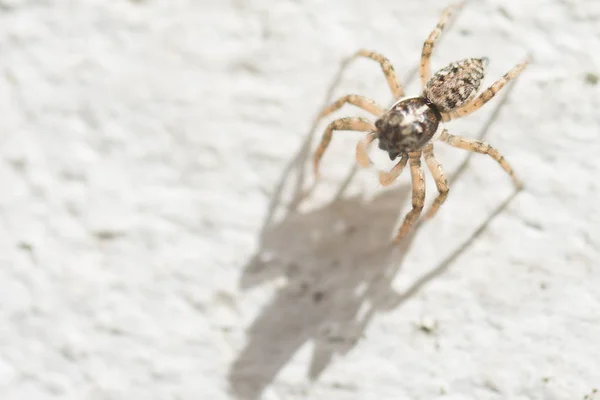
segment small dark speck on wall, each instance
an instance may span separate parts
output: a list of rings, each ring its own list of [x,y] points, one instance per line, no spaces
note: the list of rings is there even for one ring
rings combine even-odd
[[[598,84],[600,78],[597,73],[589,72],[585,75],[585,83],[594,86]]]
[[[33,252],[34,249],[32,244],[25,242],[19,242],[17,245],[18,248],[24,250],[28,252]]]
[[[320,291],[318,291],[313,294],[313,301],[316,303],[320,302],[323,298],[324,297],[324,293]]]
[[[512,16],[510,14],[507,10],[507,9],[503,7],[499,7],[498,10],[499,13],[504,17],[509,20],[513,20]]]

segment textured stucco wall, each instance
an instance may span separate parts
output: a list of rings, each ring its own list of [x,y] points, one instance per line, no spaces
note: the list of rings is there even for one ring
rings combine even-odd
[[[358,60],[339,73],[341,60],[362,46],[389,55],[404,82],[411,78],[423,41],[435,24],[446,1],[338,0],[319,1],[97,0],[1,0],[0,13],[0,400],[83,399],[370,399],[582,399],[600,385],[600,83],[600,3],[596,0],[472,0],[435,50],[433,68],[471,55],[491,58],[486,84],[531,53],[535,61],[515,84],[485,137],[503,152],[526,183],[526,190],[493,215],[513,189],[503,171],[491,160],[475,155],[451,186],[450,197],[436,218],[423,225],[400,249],[385,247],[410,204],[408,173],[386,191],[378,185],[374,170],[362,170],[340,191],[351,169],[357,133],[338,133],[322,162],[322,180],[309,198],[299,202],[299,192],[313,184],[303,144],[313,132],[312,148],[326,121],[312,130],[313,118],[327,99],[356,91],[388,105],[391,98],[377,65]],[[453,133],[475,137],[503,100],[498,98],[472,117],[447,125]],[[452,178],[468,154],[439,144],[437,154]],[[348,106],[335,115],[362,114]],[[436,189],[428,176],[428,203]],[[408,86],[409,94],[420,90],[414,78]]]

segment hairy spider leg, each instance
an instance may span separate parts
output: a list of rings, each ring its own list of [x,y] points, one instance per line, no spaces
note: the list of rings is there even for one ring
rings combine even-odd
[[[429,144],[423,150],[426,163],[435,181],[437,189],[439,193],[426,215],[425,219],[431,219],[437,212],[440,207],[445,201],[448,195],[449,189],[448,183],[444,173],[442,165],[435,157],[433,149],[433,144]]]
[[[354,105],[363,109],[378,117],[382,115],[386,111],[373,100],[364,96],[352,94],[341,97],[337,100],[327,107],[322,110],[318,117],[320,119],[340,109],[343,105],[348,104]]]
[[[395,241],[399,241],[407,235],[418,218],[424,206],[425,192],[425,181],[424,172],[421,166],[421,151],[417,152],[413,152],[409,153],[409,159],[412,182],[412,210],[406,215]]]
[[[395,99],[399,99],[404,97],[404,89],[398,78],[394,68],[391,62],[386,57],[379,53],[363,49],[360,49],[352,56],[347,61],[360,57],[365,57],[373,60],[379,63],[387,81],[389,87]]]
[[[466,104],[456,109],[446,113],[442,113],[442,119],[445,123],[450,120],[459,118],[470,114],[479,109],[495,96],[506,84],[515,78],[525,69],[529,62],[529,59],[528,59],[514,67],[489,87],[473,99]]]
[[[466,1],[463,2],[448,6],[442,13],[436,26],[424,43],[422,51],[420,66],[420,75],[422,86],[425,87],[431,76],[430,60],[435,43],[438,39],[444,29],[455,13],[463,7]]]
[[[455,147],[470,151],[488,155],[498,163],[510,177],[517,189],[522,188],[522,183],[516,176],[513,169],[501,154],[500,152],[485,142],[449,134],[445,129],[439,139],[442,140]]]
[[[389,172],[385,171],[379,171],[379,181],[382,186],[388,186],[392,184],[401,174],[408,161],[408,157],[407,154],[403,154],[400,160]]]
[[[365,132],[376,131],[376,128],[373,122],[365,118],[359,117],[347,117],[335,120],[330,123],[324,132],[320,143],[313,157],[313,166],[315,178],[318,178],[319,174],[319,167],[320,161],[331,140],[334,131],[361,131]]]
[[[377,132],[371,132],[363,139],[358,142],[356,146],[356,159],[359,165],[364,168],[368,167],[373,164],[371,160],[368,155],[368,147],[377,137]]]

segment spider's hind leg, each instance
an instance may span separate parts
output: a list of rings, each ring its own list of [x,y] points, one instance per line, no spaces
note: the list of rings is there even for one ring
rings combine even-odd
[[[446,113],[442,113],[443,121],[447,122],[447,121],[458,118],[463,117],[472,113],[479,109],[495,96],[506,84],[517,77],[527,66],[529,62],[529,57],[528,59],[514,67],[489,87],[473,99],[466,104],[454,110],[452,110]]]
[[[438,39],[448,23],[456,12],[464,6],[465,1],[448,6],[443,12],[436,26],[425,42],[423,46],[420,65],[420,75],[423,88],[431,78],[430,60],[435,43]]]

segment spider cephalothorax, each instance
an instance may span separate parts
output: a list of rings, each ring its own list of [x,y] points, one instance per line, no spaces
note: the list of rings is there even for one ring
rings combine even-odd
[[[346,117],[335,120],[329,124],[315,153],[313,163],[316,176],[321,158],[335,130],[351,130],[367,132],[367,136],[356,145],[356,158],[361,167],[372,165],[367,153],[368,145],[375,140],[379,140],[379,148],[388,152],[390,159],[401,158],[389,172],[380,172],[379,179],[382,185],[390,185],[400,174],[409,162],[412,181],[412,209],[406,216],[397,236],[398,241],[408,233],[423,209],[425,193],[425,181],[421,161],[422,156],[435,180],[439,193],[427,215],[430,219],[446,199],[449,189],[441,164],[435,159],[432,141],[441,140],[454,147],[489,155],[508,173],[517,187],[521,185],[509,164],[497,150],[483,142],[449,134],[443,127],[443,122],[469,115],[483,106],[507,83],[518,75],[527,66],[527,61],[517,65],[492,85],[478,94],[487,64],[487,58],[471,58],[452,63],[431,76],[430,59],[435,42],[456,10],[465,2],[447,8],[424,44],[421,57],[420,74],[423,91],[419,97],[404,98],[404,91],[389,60],[379,53],[360,49],[354,56],[370,58],[380,64],[396,102],[388,111],[384,109],[371,99],[358,95],[349,95],[342,97],[321,112],[321,118],[348,104],[358,106],[377,117],[376,122],[360,117]]]
[[[379,148],[388,152],[390,159],[394,160],[398,155],[419,150],[430,141],[436,132],[441,120],[441,115],[435,106],[425,98],[421,97],[416,97],[402,100],[395,104],[391,109],[378,119],[375,123],[377,130],[377,137],[379,141]]]

